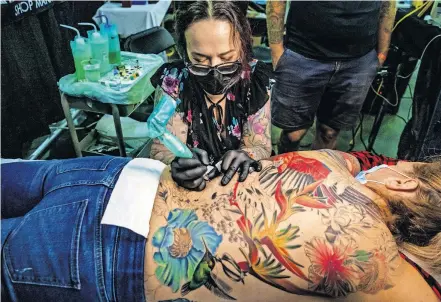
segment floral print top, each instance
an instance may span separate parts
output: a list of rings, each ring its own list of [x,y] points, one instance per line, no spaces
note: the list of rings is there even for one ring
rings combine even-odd
[[[217,162],[227,151],[239,149],[246,151],[250,156],[258,160],[269,157],[271,153],[271,133],[270,90],[273,82],[270,68],[262,62],[254,60],[242,69],[241,78],[226,94],[225,105],[225,125],[219,125],[209,112],[203,91],[194,77],[185,66],[182,60],[164,64],[151,79],[152,84],[157,87],[157,99],[161,93],[166,93],[181,101],[174,116],[169,122],[167,129],[192,148],[198,148],[208,151],[211,163]],[[151,157],[169,164],[175,156],[163,146],[158,140],[154,140],[151,150]]]

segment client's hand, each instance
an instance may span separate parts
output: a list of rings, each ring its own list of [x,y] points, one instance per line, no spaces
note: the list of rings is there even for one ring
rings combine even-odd
[[[176,157],[171,164],[171,174],[173,179],[178,185],[190,190],[201,191],[206,187],[206,183],[203,177],[207,170],[207,166],[209,163],[208,153],[205,151],[200,149],[194,148],[192,151],[193,155],[193,159]]]
[[[252,159],[245,151],[237,150],[230,150],[223,155],[222,162],[222,171],[224,175],[221,181],[221,185],[227,185],[233,177],[236,172],[240,171],[238,182],[243,182],[247,177],[251,168],[258,172],[261,171],[262,167],[261,163]]]

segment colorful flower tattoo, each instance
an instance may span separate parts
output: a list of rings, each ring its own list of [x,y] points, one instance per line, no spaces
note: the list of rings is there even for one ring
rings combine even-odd
[[[161,283],[170,287],[175,293],[179,290],[182,282],[191,280],[198,265],[204,257],[207,248],[211,253],[215,253],[222,240],[222,235],[217,234],[213,228],[206,222],[199,221],[197,216],[193,210],[187,210],[175,209],[170,212],[167,220],[168,224],[155,232],[152,241],[153,246],[158,249],[154,254],[154,261],[158,266],[155,272],[156,276]]]

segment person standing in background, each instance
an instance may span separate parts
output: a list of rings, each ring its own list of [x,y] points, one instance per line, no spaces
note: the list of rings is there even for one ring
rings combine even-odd
[[[311,149],[335,148],[338,134],[342,130],[350,129],[355,124],[370,86],[375,76],[377,68],[383,64],[387,55],[396,12],[396,1],[291,1],[286,26],[286,36],[284,41],[284,25],[286,1],[269,1],[266,6],[268,34],[276,80],[272,95],[272,123],[283,130],[279,142],[279,154],[297,150],[301,140],[317,118],[315,139]]]

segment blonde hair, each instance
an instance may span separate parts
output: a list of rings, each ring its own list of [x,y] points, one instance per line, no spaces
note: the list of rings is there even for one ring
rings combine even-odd
[[[397,241],[398,246],[426,262],[435,272],[441,273],[441,162],[437,162],[418,165],[415,165],[414,170],[411,176],[421,181],[421,184],[417,191],[416,198],[404,198],[397,196],[388,199],[388,206],[392,214],[386,223]]]

